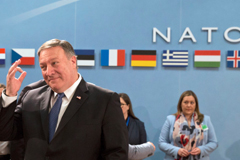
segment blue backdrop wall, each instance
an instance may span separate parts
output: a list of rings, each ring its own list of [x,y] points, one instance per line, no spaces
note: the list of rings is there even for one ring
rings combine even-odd
[[[53,38],[64,39],[70,42],[75,49],[95,49],[95,67],[79,67],[79,71],[85,80],[117,92],[126,92],[130,96],[136,116],[145,122],[148,140],[153,142],[157,147],[159,134],[167,115],[175,113],[178,100],[182,92],[189,89],[194,91],[199,99],[201,112],[210,116],[216,132],[219,143],[219,148],[210,155],[211,159],[226,160],[239,160],[240,140],[239,136],[240,130],[239,125],[240,109],[240,91],[239,87],[240,69],[227,69],[226,64],[226,58],[227,50],[240,50],[240,43],[230,43],[224,39],[224,33],[227,28],[235,26],[240,27],[239,5],[240,1],[232,0],[210,0],[206,1],[194,0],[173,0],[169,1],[163,0],[106,0],[102,1],[96,0],[40,0],[23,1],[12,0],[8,1],[1,1],[0,28],[0,48],[6,48],[6,65],[0,65],[0,82],[6,83],[6,75],[11,64],[11,48],[33,48],[37,49],[46,41]],[[167,49],[183,49],[189,51],[189,64],[187,68],[167,68],[161,66],[162,51]],[[194,68],[194,50],[221,50],[221,66],[217,68]],[[151,68],[138,68],[130,66],[132,49],[149,50],[157,50],[157,67]],[[126,65],[122,67],[102,67],[100,63],[100,55],[101,49],[126,49]],[[22,66],[23,70],[28,72],[21,88],[42,78],[37,56],[36,54],[35,66]],[[171,27],[171,42],[167,42],[158,35],[155,44],[152,39],[154,26],[166,36],[167,28]],[[189,39],[185,39],[179,44],[179,40],[186,27],[190,28],[197,41],[196,43]],[[202,27],[218,27],[218,30],[212,33],[212,43],[207,43],[207,31],[202,31]],[[164,153],[157,148],[154,156],[147,159],[156,160],[163,159]],[[229,37],[236,39],[240,37],[238,31],[229,33]]]

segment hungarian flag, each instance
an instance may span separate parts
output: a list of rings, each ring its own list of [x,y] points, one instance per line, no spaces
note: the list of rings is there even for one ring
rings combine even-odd
[[[125,50],[110,49],[108,50],[101,50],[101,66],[125,66]]]
[[[221,55],[221,51],[219,50],[195,50],[194,62],[194,66],[197,67],[220,67]]]
[[[86,50],[80,49],[82,50],[78,49],[80,50],[74,50],[76,55],[77,55],[77,66],[94,66],[95,64],[94,54],[94,50]]]
[[[131,66],[136,67],[156,67],[156,50],[132,50],[131,61]]]
[[[0,65],[6,64],[5,63],[5,48],[0,48]]]
[[[35,49],[12,49],[12,64],[19,59],[21,60],[21,61],[20,65],[34,65],[35,63]]]

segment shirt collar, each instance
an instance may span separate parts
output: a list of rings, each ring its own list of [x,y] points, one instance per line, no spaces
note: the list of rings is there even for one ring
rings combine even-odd
[[[66,90],[64,92],[65,96],[68,100],[72,98],[73,94],[74,94],[76,89],[77,89],[77,87],[80,83],[82,78],[79,72],[78,75],[78,80],[76,82],[75,81],[73,85]],[[54,92],[54,97],[55,99],[58,93]]]

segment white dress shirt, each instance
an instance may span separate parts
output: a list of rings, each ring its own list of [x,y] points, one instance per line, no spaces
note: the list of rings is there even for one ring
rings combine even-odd
[[[75,92],[78,86],[81,81],[81,76],[79,73],[79,77],[77,81],[69,88],[65,91],[64,90],[65,97],[62,98],[62,103],[60,111],[58,116],[58,120],[55,131],[56,131],[61,120],[63,115],[65,112],[68,106],[71,101],[71,99],[72,99]],[[51,98],[51,105],[49,111],[50,113],[50,111],[57,99],[57,94],[59,93],[54,92],[54,93]],[[76,98],[75,96],[74,98]]]
[[[10,150],[9,143],[8,141],[0,141],[0,155],[5,155],[10,154]]]

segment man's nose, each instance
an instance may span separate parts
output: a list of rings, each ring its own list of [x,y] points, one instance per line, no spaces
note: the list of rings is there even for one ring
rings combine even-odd
[[[48,66],[47,67],[46,74],[47,76],[51,76],[54,72],[54,68],[50,65]]]

